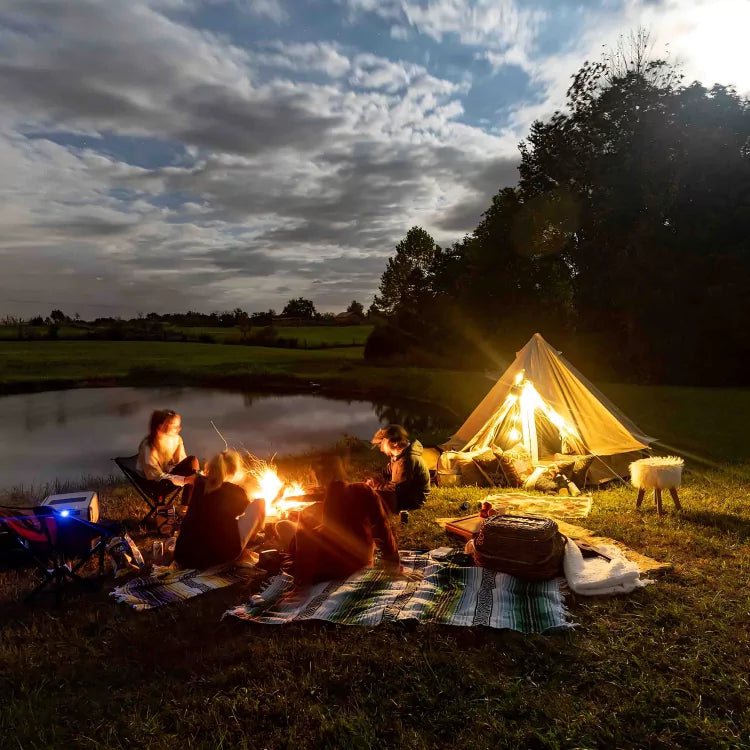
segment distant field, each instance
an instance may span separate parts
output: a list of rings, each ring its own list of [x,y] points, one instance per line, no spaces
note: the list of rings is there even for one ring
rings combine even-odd
[[[297,347],[318,347],[322,345],[337,346],[363,346],[373,327],[372,325],[344,326],[332,326],[274,327],[276,336],[288,339],[297,339]],[[164,329],[171,335],[184,335],[191,339],[196,339],[200,336],[210,336],[218,343],[234,344],[242,342],[242,335],[240,329],[236,327],[225,328],[221,327],[178,327],[168,326]],[[57,336],[59,340],[80,339],[85,338],[93,329],[71,326],[62,326],[58,331]],[[24,336],[36,339],[49,339],[49,330],[47,326],[24,326]],[[0,329],[0,341],[18,340],[18,327],[3,325]],[[268,329],[265,327],[253,327],[249,333],[252,337]]]
[[[183,374],[188,376],[275,375],[314,376],[326,372],[333,373],[339,367],[362,358],[362,347],[308,350],[173,342],[52,341],[48,342],[3,342],[0,346],[0,384],[7,387],[20,382],[70,381],[109,378],[124,378],[135,373],[148,371]]]
[[[83,328],[71,326],[62,326],[58,331],[58,338],[63,339],[78,339],[83,338],[87,335],[87,330]],[[23,326],[24,336],[36,339],[49,339],[49,330],[47,326]],[[18,327],[14,326],[0,325],[0,341],[14,340],[18,340]]]
[[[750,412],[750,388],[711,388],[660,386],[646,386],[607,383],[598,385],[612,401],[646,433],[658,438],[660,444],[686,456],[692,454],[703,459],[745,461],[750,460],[750,447],[747,440],[747,416]],[[661,449],[662,455],[668,451]]]
[[[350,346],[363,346],[373,328],[371,324],[357,326],[316,326],[294,327],[278,326],[274,328],[277,336],[284,338],[296,338],[300,347],[313,347],[323,345]],[[237,327],[227,328],[197,327],[195,328],[171,328],[190,336],[211,335],[217,342],[226,343],[237,343],[241,341],[241,331]],[[267,329],[263,327],[253,327],[249,334],[253,336]]]

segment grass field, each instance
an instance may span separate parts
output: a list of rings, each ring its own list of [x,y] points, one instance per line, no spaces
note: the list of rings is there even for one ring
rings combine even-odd
[[[460,628],[382,626],[378,629],[304,624],[280,628],[255,626],[222,616],[224,610],[250,596],[259,586],[257,579],[152,612],[137,613],[107,598],[111,575],[101,593],[70,596],[58,610],[46,601],[32,607],[17,603],[31,583],[25,572],[0,572],[0,603],[4,624],[0,648],[0,746],[28,748],[169,748],[262,747],[371,748],[375,747],[652,748],[743,748],[750,744],[750,586],[750,519],[747,469],[687,473],[681,494],[685,511],[658,519],[651,505],[636,513],[633,490],[625,486],[597,492],[588,527],[675,566],[655,584],[629,596],[603,599],[567,598],[577,629],[567,635],[534,636]],[[475,503],[484,491],[467,488],[434,490],[425,508],[411,514],[409,526],[396,526],[401,548],[429,548],[450,542],[432,518],[460,514],[461,502]],[[104,514],[135,522],[138,504],[129,490],[105,482],[101,487]],[[376,453],[353,451],[354,476],[371,472]],[[305,472],[305,458],[281,463],[284,477]],[[133,534],[143,550],[150,550],[151,536],[135,527]]]
[[[39,748],[393,747],[634,748],[746,748],[750,740],[750,465],[735,462],[746,459],[744,415],[750,406],[747,390],[650,388],[601,383],[602,390],[647,431],[674,445],[723,462],[710,469],[689,460],[680,494],[685,511],[658,519],[650,501],[636,513],[634,490],[625,484],[594,492],[594,509],[584,524],[595,533],[619,539],[640,552],[674,565],[652,585],[629,596],[605,599],[567,598],[577,629],[566,635],[534,636],[460,628],[418,627],[348,628],[307,624],[279,628],[252,626],[220,615],[258,589],[257,579],[148,613],[135,613],[106,596],[114,584],[110,573],[100,593],[71,596],[56,610],[48,600],[32,607],[19,603],[33,583],[27,571],[0,571],[0,747]],[[478,374],[369,368],[361,360],[361,349],[302,351],[192,344],[51,342],[0,345],[0,385],[4,387],[108,378],[114,383],[140,377],[201,379],[229,373],[241,380],[254,374],[301,384],[312,378],[344,389],[391,392],[449,405],[462,418],[492,384]],[[434,489],[426,506],[396,528],[401,548],[430,548],[450,542],[433,518],[460,514],[463,501],[475,506],[484,489]],[[101,491],[103,516],[126,521],[143,551],[150,551],[152,536],[137,524],[140,508],[136,495],[117,481],[88,482]],[[360,444],[351,451],[352,475],[358,479],[373,471],[382,457]],[[280,461],[283,477],[305,475],[309,458]]]
[[[297,339],[298,346],[303,348],[325,346],[364,346],[366,340],[373,328],[373,325],[357,325],[355,326],[280,326],[274,327],[277,336],[289,339]],[[227,328],[195,327],[193,328],[173,328],[172,330],[179,331],[194,337],[203,334],[212,336],[219,343],[239,343],[242,339],[242,333],[239,328]],[[253,327],[250,331],[250,335],[254,336],[268,329],[264,327]]]
[[[301,348],[327,346],[363,346],[373,327],[372,325],[332,326],[285,326],[275,327],[276,335],[288,339],[297,339],[297,345]],[[194,340],[202,335],[209,336],[217,343],[236,344],[242,342],[242,331],[236,327],[225,328],[221,327],[184,327],[168,326],[164,329],[169,333],[183,334]],[[57,332],[58,340],[77,340],[85,338],[89,331],[85,326],[61,326]],[[40,340],[49,339],[49,330],[47,326],[24,326],[25,335]],[[13,341],[18,339],[18,326],[0,325],[0,341]],[[264,327],[253,327],[249,333],[254,336],[268,330]]]

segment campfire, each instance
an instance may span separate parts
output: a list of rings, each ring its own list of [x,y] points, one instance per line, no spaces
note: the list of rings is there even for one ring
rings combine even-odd
[[[267,516],[286,517],[293,511],[300,511],[320,498],[309,493],[299,482],[288,483],[282,480],[273,465],[248,453],[245,459],[246,472],[257,486],[249,492],[253,499],[262,498],[265,502]]]

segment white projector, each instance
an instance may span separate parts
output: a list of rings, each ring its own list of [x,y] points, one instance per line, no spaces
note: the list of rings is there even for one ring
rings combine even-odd
[[[99,516],[99,503],[97,491],[81,491],[77,492],[48,495],[40,505],[53,507],[58,512],[63,511],[67,511],[66,515],[79,517],[92,523],[97,523]]]

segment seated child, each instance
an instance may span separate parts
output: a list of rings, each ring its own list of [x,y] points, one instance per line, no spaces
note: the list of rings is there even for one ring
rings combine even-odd
[[[427,499],[430,488],[429,471],[422,456],[423,448],[419,441],[410,442],[407,431],[401,425],[391,424],[387,428],[379,429],[372,438],[371,443],[379,448],[390,460],[381,477],[371,478],[368,483],[377,493],[388,509],[394,513],[404,510],[411,510],[421,507]]]
[[[153,485],[156,491],[161,491],[166,495],[170,493],[177,487],[183,487],[182,504],[188,506],[199,465],[198,459],[194,456],[186,456],[183,440],[179,434],[181,427],[181,416],[172,410],[156,410],[151,415],[148,435],[140,443],[137,462],[137,469]]]
[[[327,488],[320,524],[312,527],[306,524],[295,525],[287,521],[280,521],[276,528],[283,548],[287,542],[293,563],[292,568],[296,585],[301,587],[321,581],[345,578],[363,568],[373,565],[374,551],[380,549],[383,568],[395,577],[403,575],[396,544],[385,509],[374,490],[364,483],[351,483],[346,481],[342,460],[337,456],[325,456],[314,469],[320,484]]]
[[[206,477],[199,477],[196,483],[196,492],[187,512],[176,541],[175,560],[181,567],[203,569],[229,562],[239,557],[247,545],[263,527],[265,519],[265,501],[261,499],[250,501],[244,488],[239,483],[244,477],[240,457],[235,451],[225,450],[211,459],[206,466]]]

